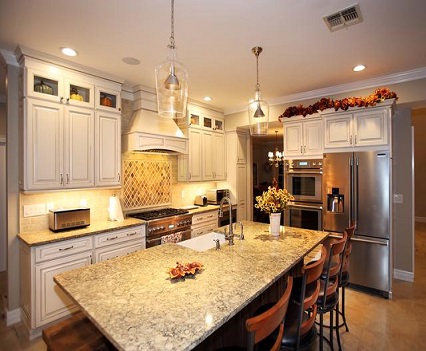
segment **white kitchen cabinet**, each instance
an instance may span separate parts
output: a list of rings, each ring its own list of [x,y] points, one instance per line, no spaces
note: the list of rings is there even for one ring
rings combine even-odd
[[[97,111],[95,114],[95,186],[119,186],[121,181],[121,115],[107,111]]]
[[[91,264],[92,256],[92,236],[73,239],[33,247],[29,247],[22,243],[20,249],[21,291],[21,300],[22,318],[30,333],[31,338],[37,336],[46,325],[66,316],[75,311],[76,307],[63,291],[54,283],[53,278],[57,274],[74,269],[83,267]]]
[[[145,243],[146,229],[145,225],[135,227],[112,231],[94,236],[94,263],[103,261],[132,253],[145,248]]]
[[[24,159],[23,170],[21,174],[21,185],[24,190],[40,190],[89,187],[94,185],[94,114],[93,110],[70,106],[65,107],[55,103],[33,99],[25,99],[23,116],[24,130]]]
[[[24,191],[43,190],[56,190],[66,188],[84,188],[98,186],[119,186],[121,165],[121,101],[120,97],[121,83],[99,77],[93,74],[86,74],[80,70],[75,70],[66,65],[55,65],[23,54],[20,58],[21,70],[20,78],[21,116],[22,125],[21,142],[23,151],[20,174],[21,187]]]
[[[292,157],[296,156],[300,157],[307,156],[315,156],[323,154],[323,142],[322,144],[323,137],[322,133],[323,129],[321,119],[317,118],[309,120],[284,122],[284,153],[285,157]]]
[[[202,132],[202,180],[207,181],[218,180],[222,180],[226,179],[225,142],[225,137],[223,133],[209,132]]]
[[[375,147],[389,146],[389,125],[391,121],[392,110],[388,103],[386,107],[380,106],[372,107],[362,109],[349,113],[332,113],[323,116],[325,129],[324,140],[324,149],[359,149]]]
[[[30,247],[21,242],[20,249],[21,316],[32,338],[40,335],[42,330],[48,325],[54,323],[59,319],[67,316],[76,310],[75,306],[62,289],[57,286],[53,279],[55,275],[74,269],[80,268],[94,263],[125,255],[145,248],[146,225],[142,225],[123,229],[109,231],[101,234],[89,235],[80,238],[64,240],[48,244]]]
[[[193,238],[207,233],[213,231],[218,228],[218,209],[207,211],[206,212],[196,213],[192,216],[191,237]]]
[[[238,206],[237,211],[237,221],[246,220],[247,218],[247,181],[247,165],[238,164],[237,167],[237,202]]]
[[[188,155],[180,155],[178,158],[178,181],[202,181],[202,131],[198,129],[188,128],[188,141],[189,145],[188,150]]]
[[[205,131],[201,129],[188,127],[189,153],[188,155],[179,156],[178,165],[179,169],[178,174],[178,181],[203,181],[222,180],[226,179],[225,142],[225,134],[212,131]]]
[[[224,120],[223,116],[219,116],[217,115],[213,116],[213,113],[208,114],[204,113],[202,108],[197,109],[193,109],[189,108],[188,111],[188,122],[190,127],[194,128],[198,128],[205,129],[211,131],[224,132]]]
[[[94,80],[90,77],[77,73],[73,73],[55,66],[39,62],[34,62],[30,60],[31,67],[25,67],[23,74],[24,91],[23,96],[59,103],[69,106],[76,106],[94,108],[94,97],[95,89]]]

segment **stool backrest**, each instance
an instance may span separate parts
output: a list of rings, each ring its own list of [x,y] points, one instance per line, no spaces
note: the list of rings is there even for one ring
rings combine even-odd
[[[284,330],[284,318],[286,313],[293,284],[293,278],[289,275],[286,289],[284,293],[277,303],[273,305],[270,309],[254,317],[247,319],[246,324],[246,328],[248,332],[248,341],[247,350],[253,350],[255,345],[270,335],[279,327],[279,332],[276,341],[270,351],[275,351],[280,349]]]
[[[326,247],[323,246],[321,250],[321,257],[316,261],[310,262],[302,267],[302,274],[303,274],[301,291],[299,301],[303,301],[303,304],[300,304],[298,323],[297,339],[299,343],[300,336],[308,332],[312,327],[315,321],[316,313],[317,309],[316,302],[318,298],[320,290],[320,279],[324,264],[326,259],[327,253]],[[309,318],[304,320],[303,317],[305,311],[309,311]]]
[[[336,292],[338,285],[339,276],[342,264],[343,258],[343,253],[347,239],[347,234],[345,230],[342,238],[331,241],[330,246],[328,251],[328,255],[323,272],[322,281],[322,289],[319,294],[323,296],[322,301],[322,307],[325,307],[327,298]]]
[[[339,281],[341,281],[343,273],[347,272],[349,268],[349,263],[350,255],[352,248],[352,244],[351,240],[356,228],[356,222],[351,222],[351,226],[347,228],[345,228],[345,232],[347,236],[347,238],[342,258],[342,263],[341,268],[339,274]]]

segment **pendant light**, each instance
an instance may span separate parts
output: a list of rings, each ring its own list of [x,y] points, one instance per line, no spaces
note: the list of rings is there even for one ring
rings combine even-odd
[[[181,63],[177,61],[177,57],[174,34],[174,0],[171,0],[171,29],[170,44],[168,45],[169,53],[166,61],[159,64],[155,69],[156,85],[157,101],[158,113],[160,117],[170,118],[177,120],[186,118],[186,112],[188,96],[188,85],[189,77],[186,69]]]
[[[250,132],[251,136],[262,136],[267,135],[268,128],[269,112],[269,104],[261,98],[260,86],[259,81],[259,77],[258,58],[260,54],[263,50],[261,47],[253,47],[252,51],[256,57],[257,82],[256,87],[255,93],[255,97],[254,101],[249,104],[248,109]]]
[[[270,151],[268,152],[268,156],[269,164],[277,168],[282,164],[283,160],[283,152],[278,151],[278,144],[277,137],[278,131],[275,131],[276,135],[275,136],[275,150],[274,152]]]

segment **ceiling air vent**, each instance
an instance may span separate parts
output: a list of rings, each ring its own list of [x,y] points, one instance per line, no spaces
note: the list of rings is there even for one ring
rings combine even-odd
[[[362,16],[360,10],[359,4],[351,6],[333,14],[323,17],[324,21],[331,32],[362,22],[363,21]]]

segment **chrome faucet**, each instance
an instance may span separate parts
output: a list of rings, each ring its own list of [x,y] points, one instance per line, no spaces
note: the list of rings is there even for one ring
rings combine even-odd
[[[229,206],[229,232],[227,235],[225,230],[225,239],[229,241],[229,245],[234,245],[233,238],[234,238],[232,222],[232,208],[231,199],[228,197],[226,196],[221,199],[220,204],[219,213],[219,217],[223,217],[223,204],[225,201],[228,202]]]

